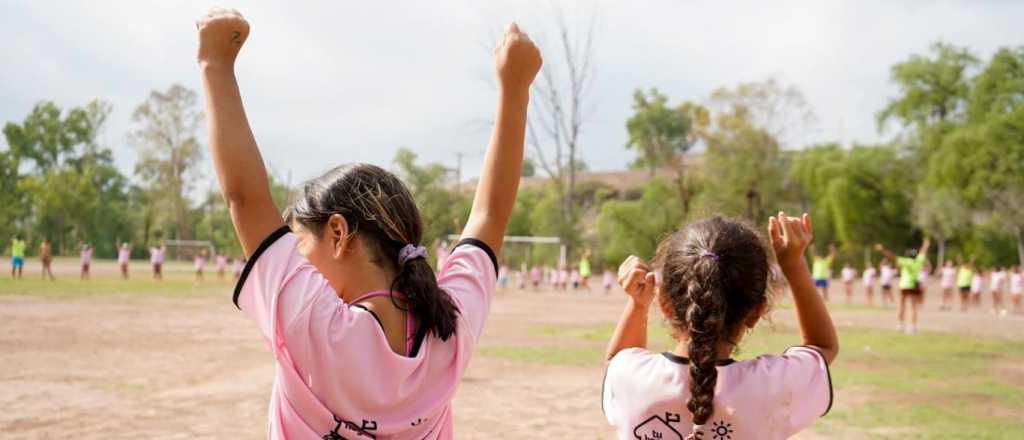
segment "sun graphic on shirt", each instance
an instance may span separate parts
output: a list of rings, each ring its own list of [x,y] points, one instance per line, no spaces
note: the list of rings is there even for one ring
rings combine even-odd
[[[731,428],[731,424],[724,421],[719,422],[714,422],[712,431],[714,440],[732,440],[731,434],[735,432]]]

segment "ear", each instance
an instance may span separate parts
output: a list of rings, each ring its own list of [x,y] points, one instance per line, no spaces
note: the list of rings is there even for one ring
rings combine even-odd
[[[347,252],[351,242],[350,229],[346,219],[341,214],[332,214],[329,219],[324,230],[322,239],[331,244],[333,257],[335,260],[339,259]]]

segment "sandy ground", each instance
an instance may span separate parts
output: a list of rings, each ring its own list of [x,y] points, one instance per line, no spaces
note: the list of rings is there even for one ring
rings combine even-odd
[[[231,304],[228,283],[201,294],[173,296],[115,294],[57,299],[33,296],[0,295],[0,423],[0,439],[76,438],[81,439],[134,438],[265,438],[266,414],[274,361],[252,325]],[[457,438],[536,438],[538,433],[557,438],[613,438],[600,410],[601,368],[548,366],[475,355],[455,400]],[[615,322],[624,300],[620,295],[504,292],[496,300],[480,348],[587,342],[562,340],[522,329],[548,325],[581,326]],[[1013,316],[997,319],[986,313],[937,312],[938,301],[929,300],[921,329],[1020,337],[1024,318]],[[851,309],[835,313],[836,324],[895,328],[894,311]],[[849,396],[836,396],[837,408],[865,400],[852,389]],[[773,318],[776,322],[792,324],[791,310],[778,309]],[[117,273],[112,263],[100,263],[96,275]],[[61,267],[58,273],[74,274],[75,268]],[[816,438],[811,432],[800,438]]]

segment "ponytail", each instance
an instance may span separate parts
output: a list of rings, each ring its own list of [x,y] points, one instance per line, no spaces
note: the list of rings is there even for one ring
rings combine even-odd
[[[417,257],[400,264],[398,270],[391,287],[391,291],[401,293],[405,298],[407,311],[411,312],[418,321],[417,339],[421,334],[432,333],[442,340],[446,340],[456,333],[457,308],[449,294],[438,286],[435,274],[425,258]]]
[[[718,345],[723,332],[725,313],[724,294],[722,287],[719,263],[710,251],[705,251],[704,255],[698,259],[694,268],[695,279],[702,282],[692,282],[687,286],[686,294],[689,298],[689,306],[685,313],[685,318],[689,325],[689,342],[688,349],[690,382],[689,386],[691,395],[686,405],[692,414],[693,428],[688,439],[695,439],[702,426],[706,424],[714,412],[713,403],[717,377]]]

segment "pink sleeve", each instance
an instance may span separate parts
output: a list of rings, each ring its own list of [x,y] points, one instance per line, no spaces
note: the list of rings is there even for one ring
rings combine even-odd
[[[459,308],[459,319],[466,320],[473,335],[474,341],[478,341],[484,326],[496,288],[497,274],[497,261],[491,249],[483,242],[473,239],[464,239],[457,244],[455,249],[450,255],[441,270],[438,279],[439,286],[450,294]]]
[[[254,320],[262,333],[269,340],[273,340],[276,321],[276,330],[283,331],[312,303],[321,296],[334,294],[326,280],[296,249],[297,238],[286,227],[282,227],[265,239],[249,259],[239,278],[234,295],[235,304],[248,316]]]
[[[790,417],[790,435],[794,434],[809,426],[818,418],[827,414],[831,407],[833,395],[829,369],[824,357],[818,350],[807,346],[796,346],[786,350],[781,358],[784,364],[784,382],[790,403],[789,411]]]
[[[620,426],[619,416],[625,409],[621,407],[626,406],[624,391],[628,391],[628,385],[624,387],[622,382],[635,378],[635,360],[646,351],[639,348],[628,348],[618,352],[608,363],[602,385],[602,397],[601,408],[610,426]]]

